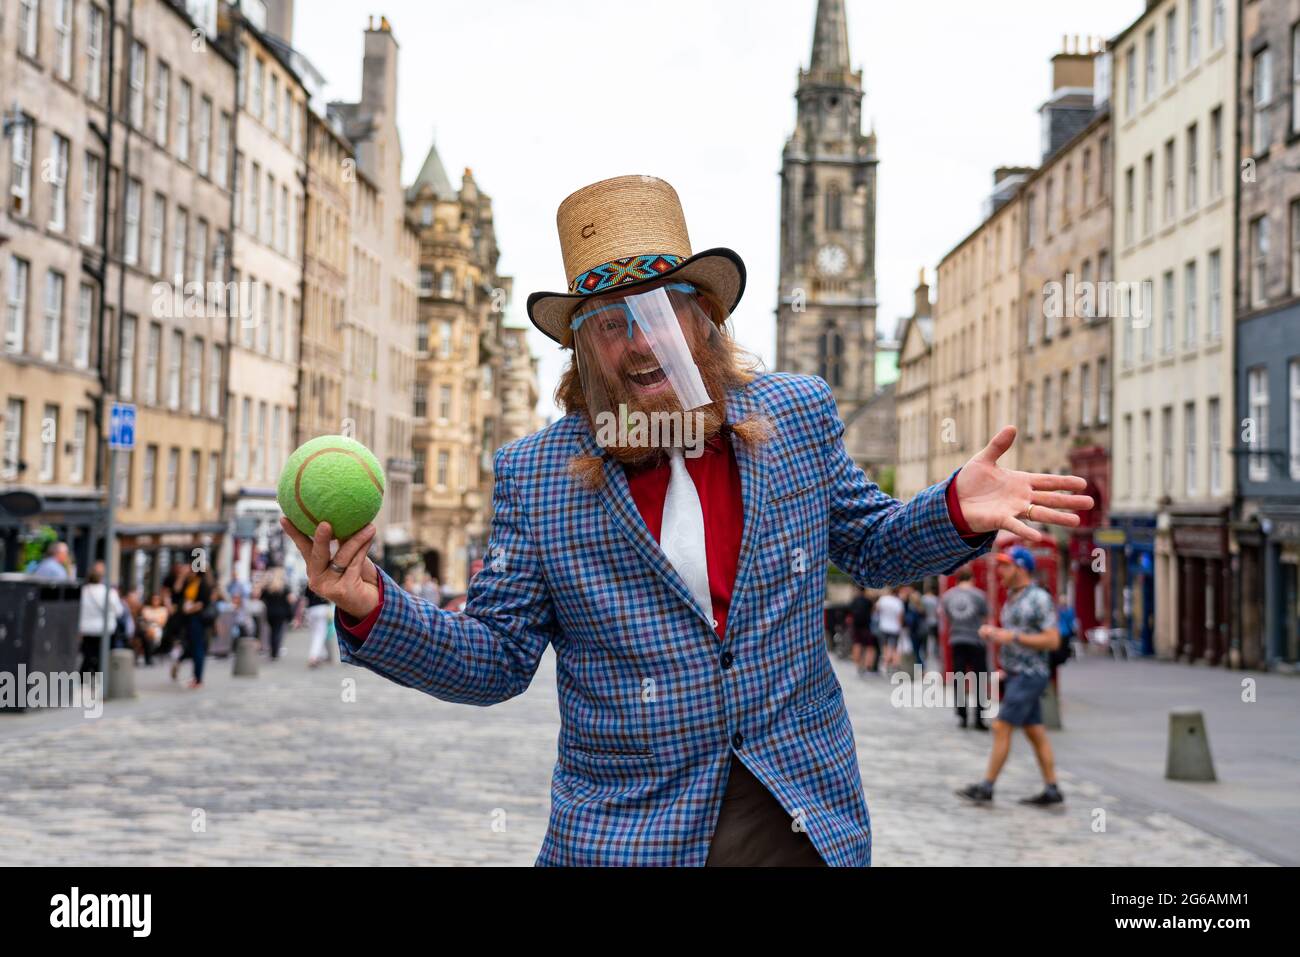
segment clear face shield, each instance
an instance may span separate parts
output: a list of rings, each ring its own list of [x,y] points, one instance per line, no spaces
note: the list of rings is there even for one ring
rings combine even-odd
[[[713,323],[690,283],[675,282],[622,296],[605,295],[576,311],[570,323],[579,375],[598,444],[604,447],[684,448],[690,452],[701,430],[702,414],[694,412],[713,402],[693,353],[713,332]]]

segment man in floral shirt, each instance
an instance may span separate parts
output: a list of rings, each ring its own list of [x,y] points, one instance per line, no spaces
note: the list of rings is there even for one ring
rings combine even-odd
[[[1045,785],[1040,794],[1022,799],[1020,803],[1042,806],[1058,805],[1063,799],[1056,782],[1052,749],[1043,723],[1040,700],[1050,677],[1049,653],[1059,645],[1055,606],[1048,592],[1033,581],[1035,562],[1032,554],[1026,547],[1018,546],[996,556],[999,579],[1007,589],[1008,597],[1001,611],[1002,627],[982,626],[980,636],[1001,646],[1000,661],[1006,675],[997,717],[992,723],[993,744],[985,779],[962,790],[958,794],[977,803],[992,802],[994,784],[1009,754],[1013,727],[1021,727],[1034,749]]]

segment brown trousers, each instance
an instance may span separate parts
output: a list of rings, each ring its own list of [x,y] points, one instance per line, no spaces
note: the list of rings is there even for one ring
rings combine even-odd
[[[793,828],[792,819],[779,802],[734,754],[731,761],[726,791],[705,866],[755,867],[760,866],[826,866],[808,835]]]

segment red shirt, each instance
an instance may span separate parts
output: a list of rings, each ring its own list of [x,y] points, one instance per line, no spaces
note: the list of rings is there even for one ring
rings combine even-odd
[[[743,509],[735,506],[743,500],[739,471],[731,443],[720,435],[707,442],[703,455],[683,460],[699,494],[705,529],[706,554],[713,615],[718,636],[723,637],[737,570],[743,529]],[[664,504],[670,476],[670,465],[665,462],[658,466],[627,472],[630,493],[654,540],[659,541]],[[981,536],[972,532],[963,517],[955,490],[955,481],[950,480],[945,493],[949,514],[958,533],[973,547]],[[364,641],[379,616],[384,598],[381,579],[378,605],[363,621],[353,623],[348,615],[340,613],[340,622],[349,635],[358,641]]]

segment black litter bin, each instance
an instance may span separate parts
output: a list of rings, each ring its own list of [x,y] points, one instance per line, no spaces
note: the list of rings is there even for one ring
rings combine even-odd
[[[48,674],[77,672],[80,661],[79,613],[81,583],[73,580],[65,581],[11,573],[0,575],[0,672],[7,673],[17,691],[18,670],[21,665],[27,674],[42,672]],[[0,709],[24,710],[0,698]]]

